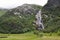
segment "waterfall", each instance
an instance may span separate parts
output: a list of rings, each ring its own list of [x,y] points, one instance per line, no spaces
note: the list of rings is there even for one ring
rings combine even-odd
[[[42,13],[40,9],[36,15],[36,21],[37,29],[40,30],[44,29],[44,25],[43,25],[41,13],[42,15]]]

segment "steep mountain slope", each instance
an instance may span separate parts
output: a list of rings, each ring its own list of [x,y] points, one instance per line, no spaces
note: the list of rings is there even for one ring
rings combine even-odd
[[[44,9],[49,10],[56,7],[60,7],[60,0],[48,0],[48,2],[44,7]]]
[[[44,23],[45,27],[45,31],[43,32],[55,32],[60,31],[60,0],[48,0],[48,3],[42,8],[43,16]]]
[[[24,5],[11,9],[7,11],[7,13],[0,18],[0,33],[22,33],[33,30],[35,27],[33,26],[33,22],[35,19],[35,15],[42,7],[38,5],[25,4]]]

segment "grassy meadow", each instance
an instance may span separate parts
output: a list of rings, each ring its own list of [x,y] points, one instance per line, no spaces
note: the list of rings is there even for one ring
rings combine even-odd
[[[30,33],[18,34],[0,34],[0,40],[60,40],[60,36],[59,36],[55,33],[50,34],[50,33],[41,33],[40,35],[37,35],[33,34],[33,32],[28,32]],[[41,34],[44,35],[42,37],[41,35]]]

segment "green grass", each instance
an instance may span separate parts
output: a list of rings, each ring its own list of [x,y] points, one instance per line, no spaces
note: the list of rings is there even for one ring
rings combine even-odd
[[[7,38],[0,38],[0,40],[60,40],[60,36],[58,36],[54,34],[52,36],[48,36],[50,35],[46,33],[45,35],[43,32],[44,36],[42,37],[40,37],[32,33],[26,33],[22,34],[9,34],[9,37],[8,34],[0,34],[0,36],[7,36]]]

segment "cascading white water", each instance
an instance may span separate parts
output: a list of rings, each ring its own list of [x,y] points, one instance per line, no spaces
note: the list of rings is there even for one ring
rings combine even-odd
[[[44,26],[42,22],[42,18],[41,13],[42,13],[40,9],[36,15],[36,24],[38,29],[40,30],[44,29]]]

